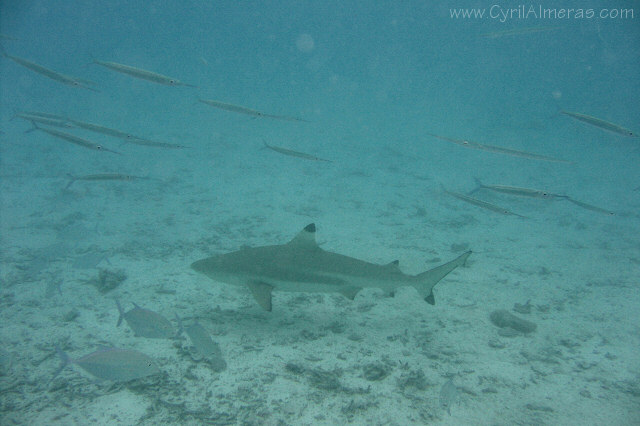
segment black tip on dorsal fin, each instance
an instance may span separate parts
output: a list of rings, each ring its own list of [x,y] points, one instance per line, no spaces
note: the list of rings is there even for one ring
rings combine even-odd
[[[315,237],[316,228],[314,222],[308,225],[293,238],[288,244],[293,244],[298,245],[302,247],[314,248],[318,247]]]
[[[393,260],[393,261],[385,265],[386,266],[392,268],[399,268],[399,260]]]

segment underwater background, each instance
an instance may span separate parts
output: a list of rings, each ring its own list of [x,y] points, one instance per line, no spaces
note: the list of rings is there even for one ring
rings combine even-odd
[[[0,340],[0,424],[443,424],[592,424],[631,425],[640,423],[640,138],[640,9],[629,2],[585,2],[579,7],[558,1],[527,3],[388,1],[144,1],[23,1],[0,1]],[[375,288],[363,288],[352,301],[337,293],[273,292],[273,312],[261,310],[248,289],[210,280],[189,267],[198,259],[250,247],[285,244],[312,222],[322,249],[381,265],[398,260],[401,271],[415,276],[471,250],[469,259],[434,287],[435,305],[427,304],[412,287],[399,287],[392,297]]]

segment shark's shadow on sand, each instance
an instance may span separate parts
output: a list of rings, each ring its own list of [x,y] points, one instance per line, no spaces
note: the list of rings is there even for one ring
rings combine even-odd
[[[465,263],[472,251],[467,251],[455,259],[433,269],[414,275],[407,275],[400,271],[398,260],[382,266],[324,250],[316,243],[315,235],[316,228],[314,223],[308,225],[286,244],[255,247],[245,247],[240,250],[199,260],[191,264],[192,268],[216,281],[248,287],[255,299],[262,308],[268,311],[272,311],[272,291],[339,293],[352,300],[362,288],[380,288],[387,294],[392,295],[395,288],[402,286],[413,286],[424,300],[433,305],[435,301],[433,291],[434,286],[443,278],[457,267]]]

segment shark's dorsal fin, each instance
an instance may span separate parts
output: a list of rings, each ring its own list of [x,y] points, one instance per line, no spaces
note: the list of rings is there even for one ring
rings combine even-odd
[[[315,236],[316,228],[314,222],[308,225],[293,238],[288,244],[298,246],[302,248],[316,248],[318,247]]]
[[[264,310],[268,311],[272,311],[272,297],[271,293],[273,289],[273,286],[267,283],[260,281],[251,281],[247,284],[254,298],[257,302]]]

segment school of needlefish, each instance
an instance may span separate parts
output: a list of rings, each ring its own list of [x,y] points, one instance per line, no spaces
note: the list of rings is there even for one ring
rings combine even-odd
[[[244,287],[264,311],[273,311],[273,294],[282,291],[341,294],[352,300],[360,290],[367,287],[380,288],[389,295],[400,285],[413,286],[428,304],[435,304],[434,287],[446,276],[464,263],[472,251],[468,251],[435,268],[416,275],[408,275],[401,272],[397,261],[380,265],[321,249],[315,239],[316,227],[312,222],[285,244],[243,248],[237,251],[212,256],[192,262],[191,268],[215,281]],[[76,131],[85,131],[116,139],[126,144],[165,149],[187,149],[188,145],[155,140],[109,126],[44,111],[16,111],[14,117],[28,122],[32,127],[26,131],[46,135],[47,143],[64,142],[86,150],[118,155],[126,155],[119,151],[77,135]],[[207,328],[194,320],[185,328],[176,314],[177,328],[164,315],[134,304],[128,311],[115,299],[118,318],[116,327],[121,331],[124,322],[136,338],[182,340],[185,333],[189,339],[191,352],[199,360],[204,360],[217,373],[227,368],[222,349],[213,339]],[[54,379],[68,366],[75,365],[96,379],[117,382],[124,382],[161,374],[161,369],[154,359],[143,353],[126,348],[102,347],[73,360],[62,348],[55,346],[61,361],[61,367],[53,375]],[[568,202],[583,209],[609,215],[615,214],[611,210],[577,200],[567,194],[557,194],[548,190],[511,186],[503,184],[486,184],[476,179],[476,187],[467,194],[452,191],[443,187],[441,192],[460,202],[497,214],[524,219],[528,217],[475,196],[489,192],[508,196]],[[427,132],[425,136],[466,148],[490,154],[565,165],[571,161],[533,152]],[[41,64],[34,58],[24,58],[10,54],[2,45],[0,51],[2,57],[25,70],[60,84],[95,92],[100,91],[98,83],[58,71]],[[146,70],[133,65],[107,60],[92,59],[91,63],[103,68],[103,72],[114,72],[125,78],[133,78],[149,84],[200,89],[197,85],[154,71]],[[261,119],[293,123],[310,123],[307,119],[293,115],[277,114],[223,101],[196,97],[197,102],[210,107],[211,113],[230,113]],[[69,170],[66,188],[96,182],[131,182],[150,179],[149,176],[96,170],[93,174],[78,175]],[[562,110],[560,114],[596,129],[618,136],[637,138],[637,133],[618,124],[583,113]],[[332,164],[334,160],[268,143],[263,138],[263,148],[271,152],[296,159]],[[451,378],[440,389],[440,404],[449,412],[459,398],[458,391]],[[552,31],[559,27],[542,27],[483,34],[483,38],[498,39],[507,36]],[[59,280],[49,283],[48,294],[61,292]],[[104,260],[106,253],[98,253],[92,263]],[[12,37],[2,34],[2,40],[15,41]]]

